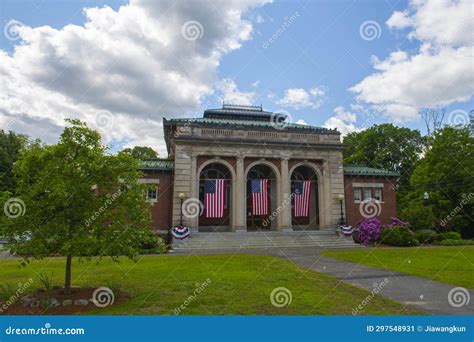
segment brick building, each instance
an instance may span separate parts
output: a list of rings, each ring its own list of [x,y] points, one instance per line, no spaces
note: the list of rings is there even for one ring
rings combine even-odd
[[[395,172],[353,165],[343,167],[340,133],[336,130],[286,122],[286,115],[264,111],[261,107],[225,105],[220,109],[206,109],[202,118],[163,120],[165,139],[169,158],[144,161],[145,178],[141,181],[157,185],[148,191],[147,198],[152,204],[153,227],[157,230],[165,230],[183,220],[183,224],[198,232],[224,231],[228,232],[313,230],[333,229],[343,220],[352,226],[365,217],[378,216],[382,222],[388,222],[391,216],[396,216],[395,181],[399,175]],[[219,217],[207,217],[205,207],[206,180],[224,179],[223,215]],[[268,211],[265,215],[253,215],[251,179],[267,179]],[[295,216],[294,185],[308,182],[307,212],[304,216]]]

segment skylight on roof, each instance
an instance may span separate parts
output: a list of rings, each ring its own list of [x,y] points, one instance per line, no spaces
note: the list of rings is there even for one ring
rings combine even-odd
[[[223,105],[223,109],[245,110],[248,111],[257,111],[262,112],[263,110],[262,106],[254,106],[244,105],[226,104],[224,103]]]

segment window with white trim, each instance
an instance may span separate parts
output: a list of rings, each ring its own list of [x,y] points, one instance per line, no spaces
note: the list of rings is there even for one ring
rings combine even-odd
[[[158,199],[157,194],[157,186],[150,186],[146,191],[146,200],[152,202],[157,202]]]
[[[355,187],[354,190],[354,201],[361,201],[362,199],[362,192],[360,187]]]
[[[382,188],[374,188],[374,196],[375,200],[380,201],[380,203],[383,199],[382,198]]]
[[[371,188],[364,188],[364,200],[369,199],[373,198],[372,197]]]

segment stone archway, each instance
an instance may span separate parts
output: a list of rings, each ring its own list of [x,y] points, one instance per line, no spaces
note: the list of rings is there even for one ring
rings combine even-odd
[[[309,180],[312,182],[312,186],[310,200],[309,217],[306,221],[302,219],[298,220],[293,217],[293,211],[291,211],[292,218],[291,223],[292,229],[297,230],[314,229],[318,229],[322,228],[326,221],[325,214],[323,207],[325,199],[325,195],[323,189],[323,180],[321,171],[316,164],[309,162],[300,162],[292,166],[289,172],[289,178],[290,184],[297,180]]]
[[[245,169],[245,179],[246,195],[244,199],[245,203],[246,226],[247,230],[278,230],[280,227],[280,218],[277,213],[277,209],[281,203],[281,177],[278,168],[272,163],[265,160],[260,160],[252,163]],[[268,211],[268,215],[253,215],[251,208],[251,183],[252,179],[269,179],[268,190],[269,195],[268,202],[269,206]]]
[[[236,212],[235,208],[237,200],[236,195],[236,174],[233,166],[228,162],[219,158],[212,158],[202,163],[195,174],[197,174],[195,187],[196,189],[196,195],[203,204],[203,191],[204,181],[207,177],[223,179],[227,179],[226,194],[226,206],[224,210],[225,216],[224,220],[203,220],[204,210],[203,214],[195,219],[195,226],[199,227],[199,231],[232,231],[235,224],[235,220]]]

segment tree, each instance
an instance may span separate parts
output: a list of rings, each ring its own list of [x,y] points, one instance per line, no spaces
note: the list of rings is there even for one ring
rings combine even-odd
[[[430,147],[424,157],[416,167],[410,180],[411,188],[413,192],[406,208],[413,208],[423,203],[423,196],[426,191],[429,195],[429,199],[424,205],[430,208],[425,208],[424,215],[428,212],[432,212],[435,218],[437,228],[453,229],[460,232],[466,237],[474,237],[474,223],[474,139],[467,128],[456,128],[447,126],[438,130],[432,136]]]
[[[427,108],[419,111],[419,113],[423,120],[424,120],[427,131],[427,136],[430,136],[439,129],[441,129],[444,118],[446,112],[445,109],[439,107],[433,108]]]
[[[415,165],[420,159],[425,144],[425,140],[421,135],[419,131],[395,126],[391,124],[383,124],[379,125],[375,125],[365,130],[348,134],[344,139],[345,150],[344,151],[344,164],[361,164],[376,168],[382,168],[401,172],[400,185],[407,185]]]
[[[138,160],[143,160],[151,158],[156,158],[159,156],[158,155],[152,148],[144,146],[136,146],[131,149],[132,148],[127,148],[121,151],[128,154],[129,154],[133,157]]]
[[[38,258],[55,255],[66,256],[65,281],[65,292],[71,291],[72,257],[111,256],[115,261],[120,254],[133,258],[137,257],[140,237],[149,231],[150,215],[143,195],[144,187],[138,183],[140,163],[128,154],[108,155],[100,140],[100,135],[78,120],[67,120],[69,126],[65,128],[57,144],[49,146],[34,144],[24,152],[13,168],[18,187],[15,195],[17,202],[24,203],[22,215],[18,215],[18,210],[4,219],[5,235],[12,240],[15,236],[17,240],[12,246],[12,251]]]
[[[20,150],[25,146],[28,140],[25,135],[17,134],[11,131],[7,133],[0,129],[0,192],[4,191],[15,192],[15,184],[12,172],[14,162],[17,160],[20,154]]]

